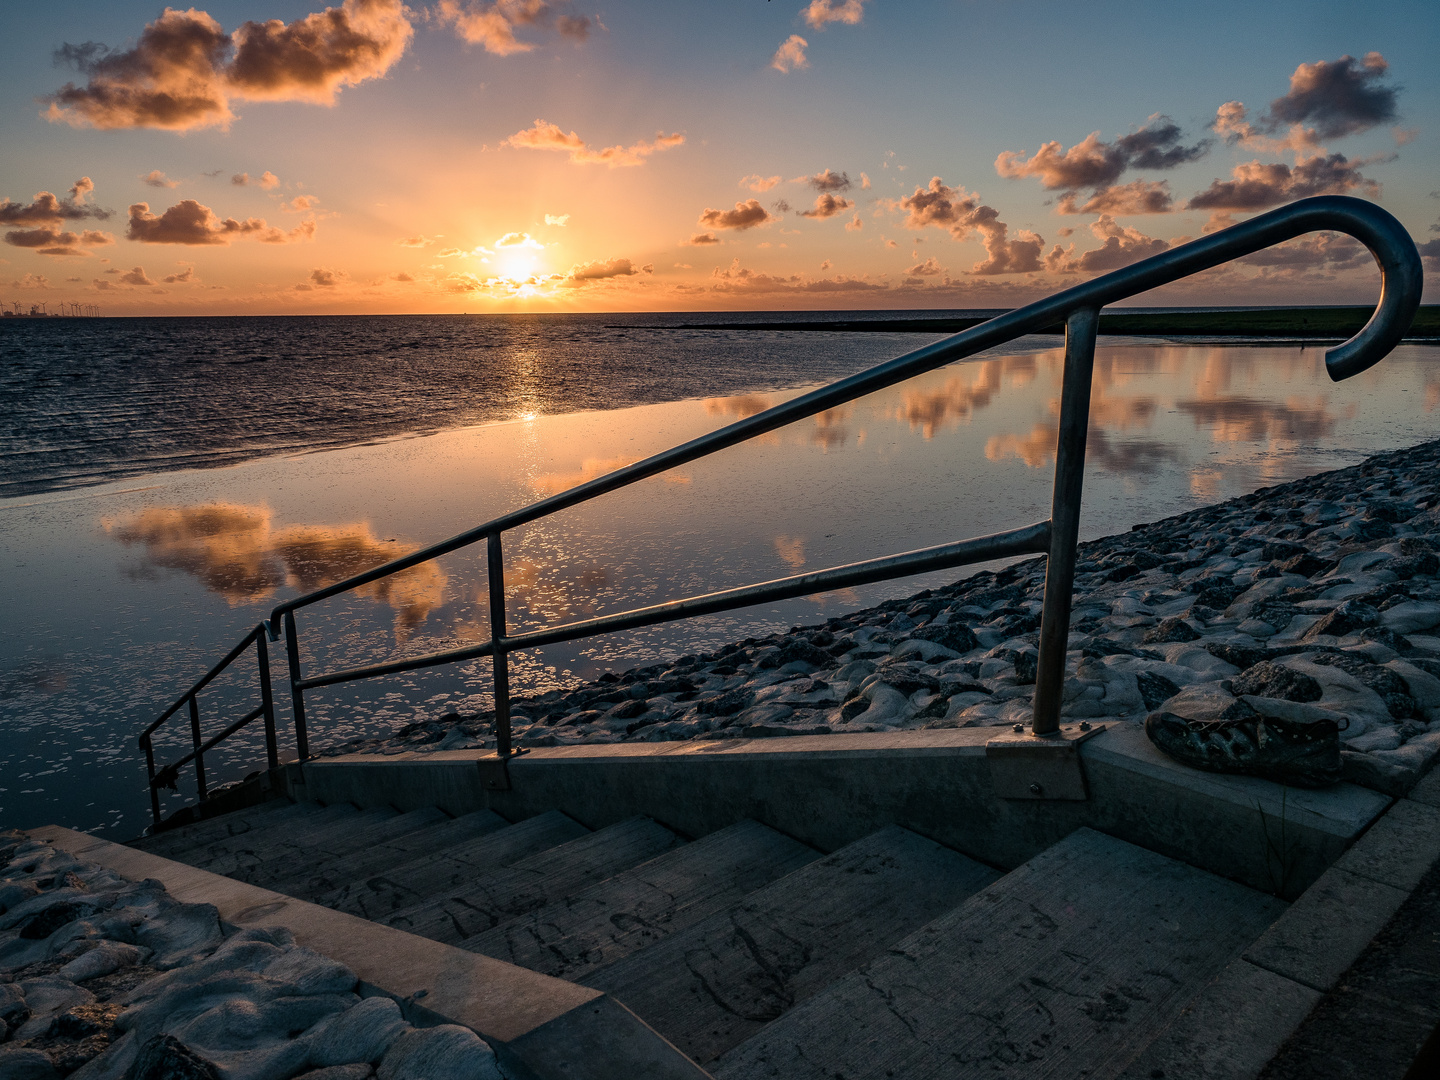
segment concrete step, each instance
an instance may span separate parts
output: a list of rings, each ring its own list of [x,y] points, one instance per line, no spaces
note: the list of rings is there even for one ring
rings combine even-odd
[[[202,866],[209,871],[242,880],[265,864],[297,857],[304,858],[326,850],[327,846],[338,843],[348,835],[398,816],[394,808],[382,807],[360,810],[350,807],[348,812],[321,823],[318,813],[313,820],[299,819],[290,828],[268,838],[262,843],[257,843],[206,861]]]
[[[270,800],[257,806],[236,811],[190,825],[146,836],[142,836],[127,842],[127,846],[165,857],[175,857],[175,853],[183,853],[212,842],[218,841],[265,829],[283,821],[286,816],[296,813],[301,805],[286,798]]]
[[[312,835],[339,821],[353,819],[361,812],[351,803],[323,806],[317,803],[300,803],[292,812],[278,816],[274,823],[236,836],[216,838],[193,848],[182,855],[164,855],[206,869],[223,864],[232,864],[237,855],[248,854],[253,860],[268,853],[284,850],[284,844],[292,838]]]
[[[743,896],[820,857],[819,852],[755,821],[744,821],[622,872],[583,891],[540,907],[464,941],[464,948],[550,975],[574,981],[737,903]]]
[[[425,903],[397,911],[383,920],[387,925],[449,944],[462,944],[466,939],[565,897],[655,857],[683,843],[674,833],[648,818],[635,817],[512,863],[509,867],[476,874]]]
[[[408,834],[450,820],[450,816],[440,809],[432,807],[404,813],[394,813],[368,825],[329,831],[322,838],[291,853],[272,858],[229,875],[271,889],[277,881],[292,875],[302,874],[378,844],[401,839]]]
[[[686,929],[580,980],[586,985],[607,991],[698,1063],[705,1065],[851,970],[877,957],[889,946],[998,879],[998,872],[904,829],[892,825],[785,876]]]
[[[415,906],[477,877],[512,864],[534,854],[589,834],[590,830],[557,811],[550,811],[509,826],[391,867],[368,878],[357,880],[316,897],[314,902],[382,923],[399,911]]]
[[[491,810],[480,810],[452,820],[441,813],[441,820],[392,839],[373,842],[362,849],[272,882],[268,887],[298,898],[311,900],[350,884],[359,882],[421,857],[509,827],[509,823]]]
[[[849,1080],[1005,1077],[1113,1079],[1201,989],[1285,910],[1284,902],[1084,827],[794,1010],[725,1055],[713,1071],[719,1080],[820,1080],[842,1075]]]

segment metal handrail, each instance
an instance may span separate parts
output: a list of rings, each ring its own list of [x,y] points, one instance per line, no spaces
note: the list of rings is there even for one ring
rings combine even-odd
[[[1404,336],[1420,303],[1424,269],[1413,241],[1398,220],[1375,204],[1343,195],[1301,200],[1058,293],[507,514],[432,545],[281,604],[143,733],[155,820],[159,821],[157,778],[150,746],[153,731],[189,702],[195,751],[158,774],[168,782],[187,761],[196,760],[201,800],[205,798],[202,752],[262,713],[267,717],[267,749],[272,769],[277,763],[265,639],[286,641],[297,750],[302,760],[309,756],[303,693],[309,689],[491,655],[494,663],[496,751],[501,759],[511,757],[507,655],[516,650],[702,615],[810,593],[1023,554],[1047,554],[1032,734],[1043,736],[1058,732],[1079,519],[1095,343],[1101,307],[1320,229],[1345,233],[1367,245],[1382,271],[1381,297],[1372,318],[1351,339],[1326,351],[1326,370],[1338,382],[1379,363]],[[502,533],[1021,336],[1042,332],[1064,323],[1065,354],[1051,519],[1021,529],[514,635],[506,632]],[[305,678],[301,672],[295,614],[298,610],[483,540],[486,544],[492,639],[474,646]],[[253,641],[260,653],[262,708],[202,746],[195,695]]]

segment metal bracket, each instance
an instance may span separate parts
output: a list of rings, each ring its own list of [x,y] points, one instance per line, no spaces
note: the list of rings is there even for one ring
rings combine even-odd
[[[508,767],[509,762],[527,751],[523,748],[516,748],[509,757],[503,758],[497,755],[489,755],[477,759],[482,785],[486,791],[505,792],[512,790]]]
[[[999,736],[987,742],[986,749],[994,792],[997,797],[1009,799],[1086,801],[1087,793],[1077,749],[1080,743],[1104,730],[1105,725],[1080,724],[1064,726],[1053,736],[1036,736],[1024,730]]]

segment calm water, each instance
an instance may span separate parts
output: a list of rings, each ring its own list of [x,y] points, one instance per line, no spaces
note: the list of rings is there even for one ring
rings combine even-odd
[[[55,822],[131,836],[147,822],[142,767],[133,734],[276,603],[758,410],[808,386],[930,341],[929,337],[861,335],[605,330],[600,318],[562,320],[469,320],[475,353],[459,320],[145,320],[155,326],[111,325],[169,346],[64,360],[89,371],[69,388],[17,395],[14,386],[55,378],[34,355],[6,353],[6,403],[22,397],[19,423],[6,431],[5,482],[30,493],[0,500],[0,579],[8,612],[0,638],[0,826]],[[966,361],[575,509],[506,537],[510,626],[531,627],[1012,527],[1046,516],[1060,376],[1058,342],[1034,338],[1005,354]],[[1094,391],[1083,532],[1090,537],[1434,436],[1440,414],[1440,351],[1404,345],[1379,368],[1337,387],[1324,376],[1320,349],[1101,342]],[[462,551],[300,616],[308,672],[484,640],[487,623],[483,555]],[[818,618],[933,583],[916,578],[518,656],[520,693]],[[416,718],[489,705],[488,665],[482,662],[310,694],[315,742],[381,732]],[[222,323],[277,341],[327,340],[318,375],[298,346],[229,374],[176,376],[175,403],[151,410],[184,360],[184,334],[223,341]],[[252,703],[254,672],[247,666],[202,701],[209,732]],[[261,757],[258,727],[206,764],[223,778],[242,776]],[[246,444],[257,415],[300,397],[313,418]],[[433,355],[417,345],[388,383],[382,377],[397,341],[423,338],[429,321],[442,345]],[[359,375],[346,367],[343,351],[364,337]],[[376,432],[366,426],[364,396],[378,398]],[[173,756],[186,735],[178,726],[160,756]],[[314,450],[381,434],[385,441]]]

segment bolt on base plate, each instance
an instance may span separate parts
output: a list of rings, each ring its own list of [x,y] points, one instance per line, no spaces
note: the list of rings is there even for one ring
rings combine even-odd
[[[1083,723],[1063,725],[1054,736],[1035,736],[1019,724],[1016,731],[1008,732],[988,741],[986,747],[994,793],[998,798],[1013,799],[1082,801],[1088,798],[1078,751],[1080,743],[1104,730],[1106,725]]]

